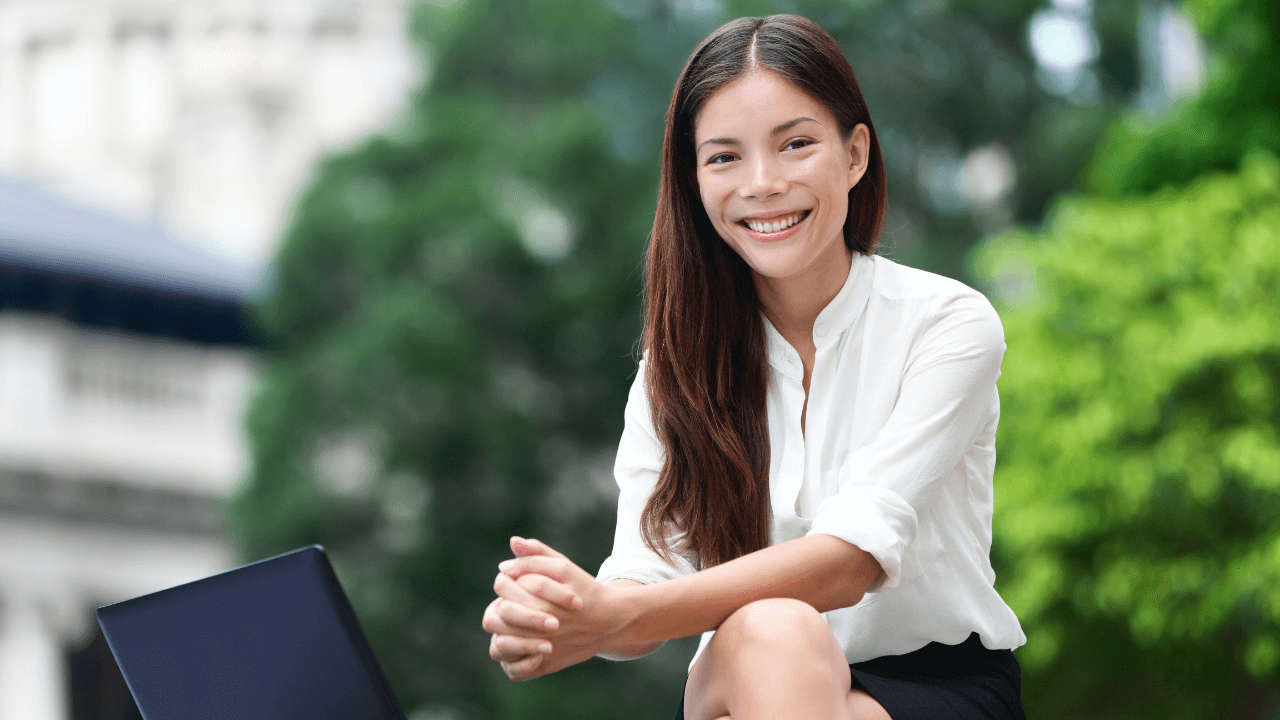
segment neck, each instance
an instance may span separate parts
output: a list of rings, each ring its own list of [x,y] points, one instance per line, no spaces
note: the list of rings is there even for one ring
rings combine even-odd
[[[842,260],[820,264],[811,272],[788,278],[768,278],[756,274],[755,281],[758,296],[764,313],[776,330],[794,346],[800,341],[807,345],[812,343],[813,326],[819,314],[834,299],[846,282],[852,264],[852,253],[840,244]]]

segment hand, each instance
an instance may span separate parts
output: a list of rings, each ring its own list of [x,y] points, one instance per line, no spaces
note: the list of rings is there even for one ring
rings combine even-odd
[[[482,624],[485,629],[493,634],[490,645],[490,656],[502,665],[504,671],[513,680],[531,679],[534,670],[540,667],[553,647],[549,640],[551,632],[559,627],[560,619],[556,611],[570,610],[581,605],[581,601],[559,583],[542,584],[529,577],[522,581],[514,581],[508,576],[500,572],[494,582],[495,593],[505,587],[506,596],[496,598],[486,609]],[[512,537],[511,542],[512,551],[518,556],[547,553],[560,557],[565,557],[538,541]],[[532,594],[535,584],[540,585],[539,593],[558,602],[549,602]]]
[[[513,632],[505,632],[495,623],[485,627],[496,634],[491,646],[491,656],[503,663],[504,671],[514,680],[530,679],[554,672],[609,650],[622,640],[620,635],[629,618],[620,589],[602,585],[562,554],[538,541],[513,538],[512,547],[518,557],[500,564],[502,571],[494,583],[500,597],[494,614]],[[539,611],[556,617],[555,628],[545,626],[545,617]],[[551,652],[540,652],[539,640],[551,641]]]

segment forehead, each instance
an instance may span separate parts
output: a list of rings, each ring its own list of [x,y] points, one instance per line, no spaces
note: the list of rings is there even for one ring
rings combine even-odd
[[[800,116],[811,117],[829,129],[835,129],[835,118],[826,107],[795,85],[772,71],[754,70],[719,89],[704,104],[695,120],[695,144],[714,137],[744,139],[749,136],[768,135],[774,127]]]

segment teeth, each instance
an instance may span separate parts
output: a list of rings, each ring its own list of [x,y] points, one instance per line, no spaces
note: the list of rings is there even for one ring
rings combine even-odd
[[[767,222],[758,220],[749,220],[745,221],[748,227],[757,233],[768,234],[779,232],[792,226],[804,217],[804,213],[800,212],[780,220],[775,220]]]

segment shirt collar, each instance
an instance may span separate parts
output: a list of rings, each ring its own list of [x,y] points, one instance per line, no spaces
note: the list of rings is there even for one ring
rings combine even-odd
[[[852,257],[850,269],[844,284],[838,293],[819,314],[814,323],[813,336],[815,347],[819,349],[836,338],[863,313],[869,297],[874,263],[871,257],[855,252]],[[797,352],[780,334],[762,313],[766,331],[769,362],[782,370],[802,374],[803,370]]]

